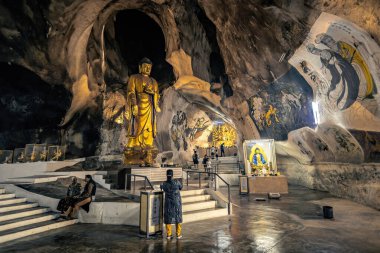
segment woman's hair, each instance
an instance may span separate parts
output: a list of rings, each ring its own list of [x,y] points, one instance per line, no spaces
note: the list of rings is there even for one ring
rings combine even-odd
[[[92,176],[90,175],[86,175],[85,178],[90,178],[88,179],[92,180]]]

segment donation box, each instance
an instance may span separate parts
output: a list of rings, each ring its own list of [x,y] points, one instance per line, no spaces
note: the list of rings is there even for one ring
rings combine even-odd
[[[249,189],[248,176],[239,176],[239,191],[240,195],[250,194],[249,193]]]
[[[140,234],[144,234],[147,237],[158,234],[162,234],[163,230],[163,191],[141,191],[140,198]]]

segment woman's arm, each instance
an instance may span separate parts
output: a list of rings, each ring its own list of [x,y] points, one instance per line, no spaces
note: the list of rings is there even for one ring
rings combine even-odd
[[[88,185],[87,192],[83,192],[81,195],[83,197],[91,197],[93,187],[93,183],[91,183]]]

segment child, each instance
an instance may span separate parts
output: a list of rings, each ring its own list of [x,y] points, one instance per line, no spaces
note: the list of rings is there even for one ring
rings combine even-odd
[[[169,169],[166,174],[167,174],[167,180],[161,185],[161,189],[165,192],[164,217],[164,223],[166,224],[167,236],[168,240],[172,239],[172,224],[176,224],[176,234],[178,240],[182,238],[181,230],[182,230],[181,222],[182,224],[182,208],[180,190],[182,190],[182,184],[178,181],[173,179],[173,170]]]

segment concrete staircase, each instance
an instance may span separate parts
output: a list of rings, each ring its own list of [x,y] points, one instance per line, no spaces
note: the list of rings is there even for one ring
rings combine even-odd
[[[49,182],[53,182],[60,178],[65,178],[70,176],[66,175],[63,175],[65,174],[60,175],[56,174],[58,175],[37,175],[25,177],[10,178],[6,180],[6,183],[11,183],[11,184],[15,183],[20,184],[24,183],[31,184],[44,183]]]
[[[217,201],[213,199],[211,195],[208,195],[204,189],[198,189],[196,190],[185,190],[181,191],[182,203],[183,218],[183,222],[185,223],[202,220],[219,217],[226,216],[228,215],[228,209],[225,207],[219,207]]]
[[[94,181],[100,185],[104,188],[109,190],[114,189],[115,189],[115,184],[113,183],[111,178],[107,175],[95,174],[93,177]]]
[[[218,160],[214,159],[212,159],[212,164],[213,166],[217,166],[217,173],[222,174],[237,174],[239,173],[239,169],[238,158],[233,156],[229,156],[231,157],[219,157]]]
[[[74,224],[78,220],[71,220],[55,221],[54,219],[59,217],[59,214],[50,210],[50,208],[44,207],[40,207],[38,203],[34,203],[28,202],[26,198],[19,198],[14,195],[16,194],[8,193],[3,189],[0,188],[0,243],[4,243],[13,240],[58,228]]]

